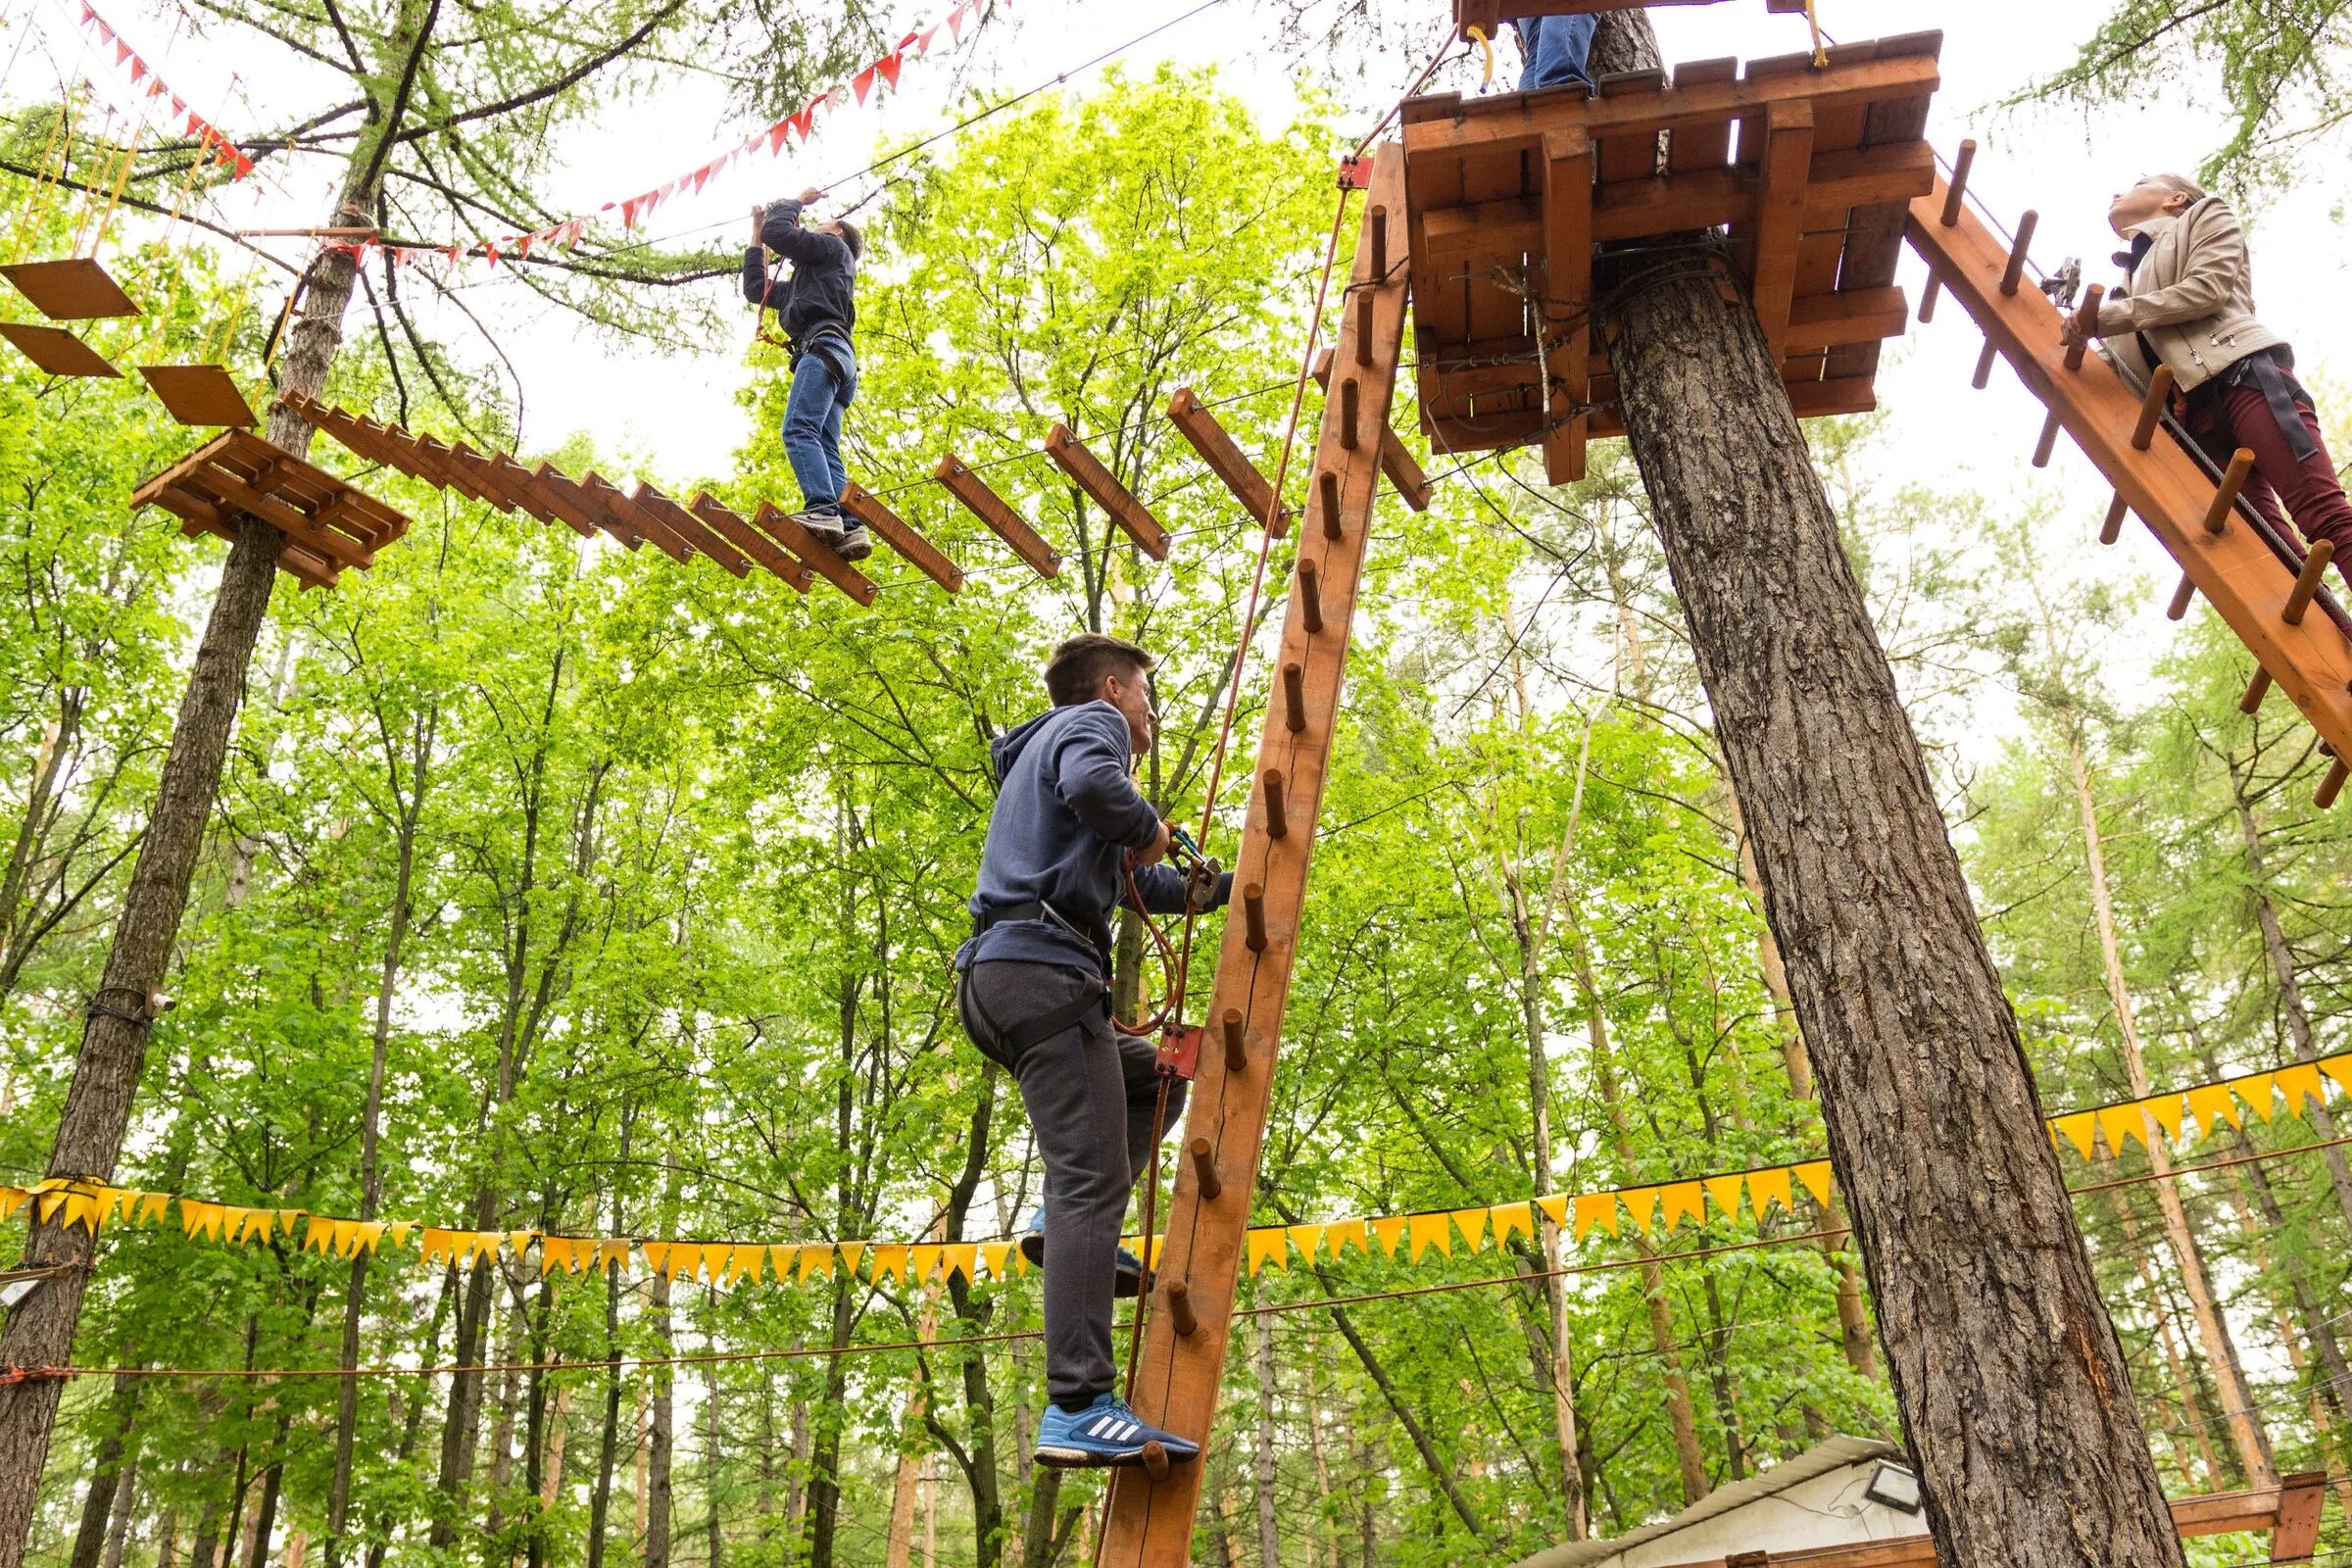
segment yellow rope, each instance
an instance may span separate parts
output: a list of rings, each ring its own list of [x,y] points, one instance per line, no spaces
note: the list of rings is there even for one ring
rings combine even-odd
[[[1493,43],[1482,26],[1472,24],[1466,29],[1468,36],[1481,46],[1483,54],[1482,87],[1492,84],[1494,73],[1494,53]]]
[[[1817,69],[1826,68],[1829,63],[1823,41],[1823,36],[1817,14],[1816,0],[1804,0],[1804,9],[1812,38],[1812,66]]]

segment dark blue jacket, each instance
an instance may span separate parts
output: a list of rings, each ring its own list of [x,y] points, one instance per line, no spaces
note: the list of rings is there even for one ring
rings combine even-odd
[[[1040,902],[1050,905],[1092,940],[1078,940],[1048,919],[1013,920],[994,926],[964,944],[956,957],[959,972],[973,962],[1006,960],[1049,963],[1107,976],[1112,913],[1124,891],[1121,869],[1126,850],[1149,848],[1156,837],[1158,816],[1130,779],[1131,742],[1127,719],[1110,702],[1099,701],[1052,710],[996,739],[991,758],[1000,784],[970,911],[978,918],[988,911]],[[1149,912],[1175,913],[1185,908],[1184,875],[1165,863],[1136,868],[1137,888]]]
[[[838,335],[846,348],[856,322],[855,287],[856,262],[845,239],[800,226],[801,203],[789,199],[769,206],[761,222],[761,244],[747,248],[742,280],[747,301],[774,309],[784,335],[797,349],[808,350],[820,336]],[[764,252],[771,250],[791,264],[790,272],[778,270],[771,275]]]

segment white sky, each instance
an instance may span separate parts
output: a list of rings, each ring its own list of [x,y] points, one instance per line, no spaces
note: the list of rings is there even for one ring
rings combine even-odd
[[[2105,278],[2114,242],[2101,221],[2107,193],[2150,170],[2192,169],[2224,133],[2219,118],[2186,105],[2191,94],[2091,122],[2060,110],[2002,120],[1987,107],[2037,74],[2061,66],[2106,9],[2104,0],[1981,0],[1963,10],[1926,0],[1821,0],[1825,27],[1844,41],[1944,26],[1943,84],[1935,101],[1929,136],[1946,156],[1964,134],[1982,142],[1972,186],[2006,220],[2030,205],[2041,213],[2036,261],[2082,256],[2087,278]],[[705,284],[741,329],[719,344],[660,349],[594,338],[477,262],[467,270],[466,301],[496,324],[525,388],[525,441],[547,447],[576,428],[671,475],[725,471],[748,433],[735,402],[750,323],[730,276]],[[998,96],[1039,84],[1193,9],[1200,0],[1008,0],[973,45],[908,64],[902,92],[833,116],[810,146],[752,160],[654,214],[644,233],[734,233],[753,202],[843,177],[889,139],[938,128],[959,90]],[[1887,475],[2001,495],[2032,484],[2058,484],[2081,526],[2077,564],[2089,572],[2168,575],[2158,548],[2134,527],[2120,552],[2090,545],[2106,494],[2070,445],[2044,476],[2025,466],[2039,412],[2004,368],[1984,394],[1967,385],[1979,340],[1955,307],[1890,352],[1879,377],[1882,401],[1897,414],[1884,460]],[[1388,43],[1342,64],[1298,61],[1284,41],[1276,13],[1260,0],[1226,0],[1120,57],[1124,70],[1143,74],[1160,62],[1216,67],[1270,125],[1288,119],[1301,69],[1322,74],[1365,123],[1398,91],[1446,31],[1445,0],[1420,8],[1383,0]],[[749,121],[721,120],[707,82],[615,102],[598,123],[567,132],[564,166],[548,188],[581,211],[690,170],[755,128]],[[2344,282],[2334,180],[2324,180],[2250,214],[2264,317],[2301,346],[2304,369],[2324,379],[2332,358],[2325,320]],[[168,0],[98,0],[174,87],[232,135],[277,119],[254,105],[261,93],[236,77],[230,33],[179,34]],[[23,98],[62,74],[83,74],[127,104],[120,74],[83,41],[69,0],[7,0],[0,93]],[[1759,0],[1656,8],[1665,58],[1756,57],[1804,47],[1803,18],[1767,15]],[[324,210],[322,176],[276,175],[239,186],[230,209],[238,224],[309,224]],[[2171,641],[2158,602],[2119,651],[2122,678]],[[425,310],[422,325],[451,342],[474,342],[452,312]],[[311,104],[323,84],[290,79],[272,57],[272,79]],[[943,16],[946,0],[900,10],[907,25]],[[1100,90],[1100,70],[1073,74],[1071,91]],[[1516,71],[1516,50],[1500,46],[1498,87]],[[1907,255],[1902,280],[1915,299],[1924,274]],[[1439,85],[1475,88],[1466,63]]]

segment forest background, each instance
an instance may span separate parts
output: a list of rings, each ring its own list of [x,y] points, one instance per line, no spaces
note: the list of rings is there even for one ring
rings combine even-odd
[[[1163,735],[1142,778],[1173,811],[1196,812],[1255,533],[1155,413],[1189,383],[1261,459],[1276,450],[1356,85],[1340,73],[1276,121],[1210,73],[1162,66],[1048,93],[903,161],[874,207],[851,467],[973,569],[955,599],[887,560],[875,608],[582,542],[382,472],[362,481],[416,519],[373,569],[272,607],[118,1181],[229,1203],[543,1233],[767,1240],[1004,1238],[1034,1202],[1037,1169],[1014,1096],[959,1040],[946,978],[987,812],[986,739],[1037,709],[1041,652],[1085,626],[1140,637],[1162,655]],[[1604,447],[1587,484],[1554,491],[1530,462],[1429,455],[1437,505],[1381,512],[1256,1219],[1451,1209],[1818,1157],[1821,1136],[1675,606],[1629,464]],[[69,1565],[441,1562],[1040,1565],[1084,1560],[1097,1483],[1029,1464],[1041,1369],[1034,1341],[870,1352],[856,1347],[1034,1330],[1036,1279],[913,1285],[843,1274],[728,1288],[631,1271],[547,1280],[527,1257],[431,1266],[391,1248],[358,1270],[283,1238],[236,1248],[125,1226],[106,1241],[74,1359],[99,1368],[487,1363],[454,1420],[450,1379],[311,1380],[78,1380],[43,1483],[31,1561]],[[1901,406],[1808,430],[1961,843],[2053,1112],[2281,1064],[2344,1045],[2346,834],[2308,804],[2321,759],[2281,706],[2242,714],[2247,658],[2201,611],[2172,629],[2153,608],[2151,554],[2099,553],[2079,475],[1923,477]],[[1255,1566],[1502,1562],[1564,1538],[1570,1467],[1602,1534],[1661,1516],[1834,1434],[1895,1435],[1854,1270],[1804,1213],[1575,1243],[1572,1262],[1617,1264],[1547,1289],[1529,1240],[1417,1267],[1354,1255],[1258,1276],[1210,1453],[1200,1561]],[[118,501],[193,443],[131,385],[45,381],[12,358],[0,393],[0,1182],[38,1179],[220,551]],[[2322,1152],[2086,1196],[2079,1207],[2170,1484],[2184,1494],[2347,1461],[2352,1171]],[[2323,213],[2337,39],[2314,6],[2309,50],[2274,50],[2246,7],[2185,19],[2134,2],[2014,117],[2196,85],[2221,109],[2213,173],[2255,212]],[[354,310],[333,397],[455,436],[513,431],[512,364],[404,319],[389,270]],[[596,341],[741,341],[725,303],[732,233],[708,247],[524,280]],[[257,368],[267,321],[233,263],[125,216],[109,265],[163,311],[122,341],[185,351],[236,325],[233,363]],[[782,367],[756,347],[723,471],[672,467],[590,430],[546,455],[748,502],[793,494],[774,443]],[[1177,536],[1165,564],[1137,555],[1032,452],[1055,419],[1080,429]],[[1071,557],[1044,586],[919,479],[953,446]],[[62,252],[86,207],[0,172],[11,257]],[[626,79],[569,84],[547,129],[680,69],[631,45]],[[2318,1114],[2218,1132],[2187,1158],[2328,1140]],[[758,104],[828,63],[791,15],[760,13],[763,46],[802,42],[801,76],[736,82]],[[521,48],[545,19],[496,6],[465,48]],[[38,152],[57,106],[17,101],[5,163]],[[790,1350],[615,1374],[556,1363]],[[1485,1277],[1485,1289],[1333,1305],[1317,1298]],[[463,146],[436,202],[494,180]],[[2148,1169],[2132,1150],[2068,1170],[2079,1183]],[[1241,733],[1263,713],[1263,661],[1245,681]],[[1677,1262],[1671,1254],[1764,1236],[1785,1244]],[[1323,40],[1267,16],[1303,59]]]

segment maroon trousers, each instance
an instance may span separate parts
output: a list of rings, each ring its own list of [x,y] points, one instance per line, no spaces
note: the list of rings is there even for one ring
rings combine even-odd
[[[2252,451],[2255,464],[2242,493],[2282,538],[2292,538],[2288,517],[2305,541],[2329,540],[2339,570],[2352,582],[2352,501],[2348,501],[2311,403],[2298,395],[2293,403],[2315,449],[2314,456],[2299,461],[2278,417],[2257,386],[2215,387],[2214,393],[2190,397],[2184,427],[2217,464],[2226,465],[2237,447]]]

